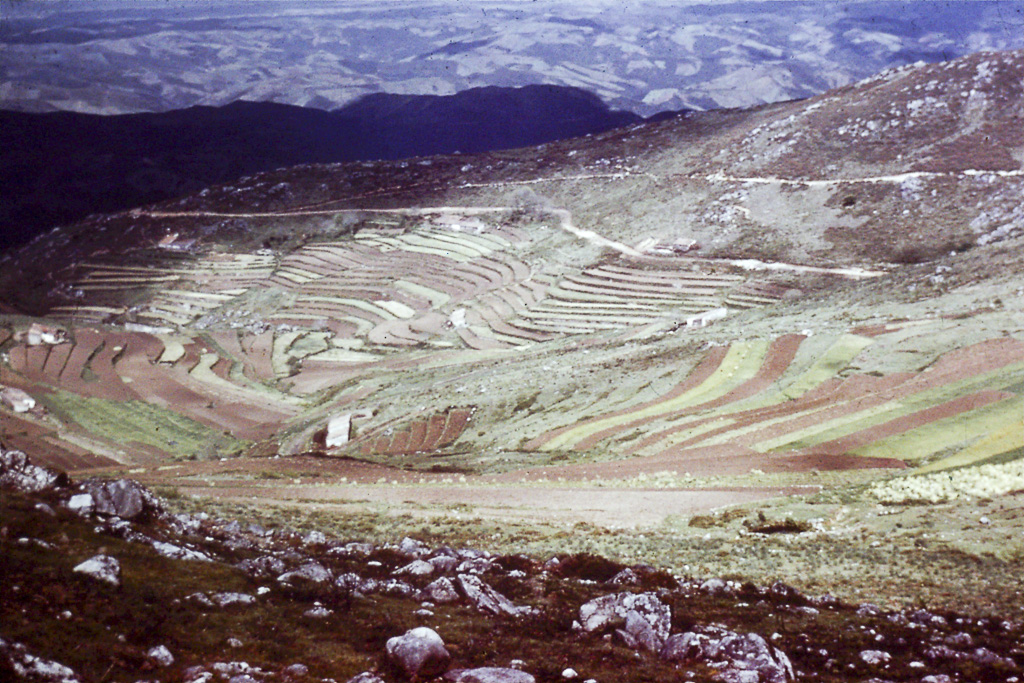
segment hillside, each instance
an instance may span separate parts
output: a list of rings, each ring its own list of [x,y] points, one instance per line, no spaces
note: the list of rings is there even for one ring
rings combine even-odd
[[[642,120],[634,114],[612,111],[596,97],[578,88],[536,85],[519,88],[474,88],[447,97],[373,94],[332,112],[265,102],[237,101],[221,107],[197,106],[171,112],[107,116],[62,112],[39,114],[0,110],[0,227],[0,252],[55,227],[73,223],[93,214],[108,213],[191,194],[215,183],[229,183],[258,172],[303,164],[386,159],[523,147],[600,132]]]
[[[35,462],[77,473],[127,476],[170,493],[183,509],[227,510],[247,518],[305,516],[307,525],[340,528],[345,536],[437,533],[439,543],[464,539],[508,553],[588,552],[705,579],[718,576],[767,586],[774,580],[855,603],[877,601],[894,610],[918,604],[1019,623],[1022,521],[1024,373],[1024,136],[1024,51],[975,54],[949,63],[900,69],[811,99],[744,110],[696,113],[527,149],[390,161],[301,166],[263,173],[175,200],[84,221],[41,237],[0,261],[1,329],[4,447],[28,452]],[[944,661],[906,662],[886,670],[807,665],[806,680],[920,680],[927,674],[975,675]],[[1004,673],[1015,676],[1023,663],[1015,649]]]

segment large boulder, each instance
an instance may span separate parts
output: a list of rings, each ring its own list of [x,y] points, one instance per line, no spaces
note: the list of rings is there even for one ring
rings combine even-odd
[[[497,616],[507,616],[518,617],[525,616],[535,613],[536,609],[529,607],[516,605],[503,595],[474,575],[459,575],[456,580],[458,590],[465,596],[467,600],[481,611],[488,612]]]
[[[719,668],[722,680],[748,680],[754,683],[783,683],[794,680],[794,673],[790,660],[782,651],[768,644],[760,635],[753,633],[739,634],[723,629],[707,629],[703,633],[688,632],[671,636],[660,650],[660,658],[679,664],[703,663]]]
[[[442,639],[435,631],[426,627],[418,627],[407,632],[403,635],[389,639],[386,644],[386,654],[389,662],[409,679],[413,681],[420,681],[441,675],[448,669],[451,659]]]
[[[637,649],[642,647],[652,652],[658,652],[669,635],[671,627],[671,610],[652,592],[634,594],[629,592],[608,595],[593,600],[581,606],[579,613],[579,621],[584,631],[590,633],[614,628],[617,635],[630,647]]]
[[[16,450],[6,451],[0,450],[0,488],[9,488],[24,492],[38,492],[68,485],[68,478],[66,474],[31,464],[25,453]]]
[[[535,678],[531,674],[512,668],[485,667],[473,669],[460,669],[447,672],[444,676],[444,680],[453,683],[535,683]]]
[[[148,515],[160,514],[163,510],[159,499],[141,484],[129,479],[107,480],[94,478],[83,481],[79,487],[83,493],[91,495],[93,502],[93,512],[100,515],[132,520]]]
[[[422,596],[426,599],[438,604],[451,603],[459,600],[460,596],[451,580],[446,577],[442,577],[427,585],[422,592]]]

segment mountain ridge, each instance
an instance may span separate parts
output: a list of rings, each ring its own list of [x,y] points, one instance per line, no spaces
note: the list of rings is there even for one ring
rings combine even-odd
[[[22,242],[41,231],[97,213],[107,213],[170,198],[273,168],[309,163],[402,158],[529,146],[563,138],[585,135],[641,121],[637,115],[612,111],[595,96],[580,89],[537,85],[518,88],[479,87],[449,97],[378,94],[331,112],[273,103],[239,102],[221,107],[198,106],[159,114],[132,114],[109,117],[61,112],[36,115],[0,110],[0,146],[6,150],[0,162],[0,222],[5,228],[0,249]]]

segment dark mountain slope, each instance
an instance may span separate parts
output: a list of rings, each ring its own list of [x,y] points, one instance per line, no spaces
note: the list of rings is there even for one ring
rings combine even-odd
[[[595,96],[582,90],[553,86],[530,86],[522,88],[477,88],[448,97],[375,95],[334,112],[269,103],[239,102],[223,107],[198,107],[163,113],[106,117],[71,113],[30,114],[0,110],[0,249],[19,244],[49,227],[74,222],[89,214],[110,212],[167,199],[265,170],[301,164],[410,157],[522,147],[597,132],[639,121],[637,115],[612,111]]]

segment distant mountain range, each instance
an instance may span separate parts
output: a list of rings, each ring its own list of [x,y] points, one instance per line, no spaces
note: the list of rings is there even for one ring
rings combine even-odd
[[[16,245],[53,226],[74,222],[90,214],[111,212],[167,199],[265,170],[302,164],[381,159],[396,159],[459,152],[470,153],[527,146],[594,133],[642,121],[635,113],[611,111],[599,98],[581,89],[539,85],[520,88],[479,87],[450,97],[377,94],[333,112],[273,103],[238,102],[222,107],[196,107],[164,113],[102,116],[63,112],[44,114],[0,111],[0,237],[0,249]]]
[[[164,111],[198,105],[222,106],[237,100],[271,101],[333,111],[372,93],[448,95],[486,85],[509,87],[540,83],[577,87],[593,92],[613,107],[647,116],[665,110],[740,107],[812,96],[896,65],[949,60],[975,51],[1024,48],[1024,5],[1018,0],[919,2],[864,0],[830,3],[809,0],[722,2],[683,0],[539,0],[422,0],[281,2],[277,0],[220,0],[216,2],[92,1],[7,3],[0,29],[0,98],[3,108],[37,112],[61,110],[106,114]]]

